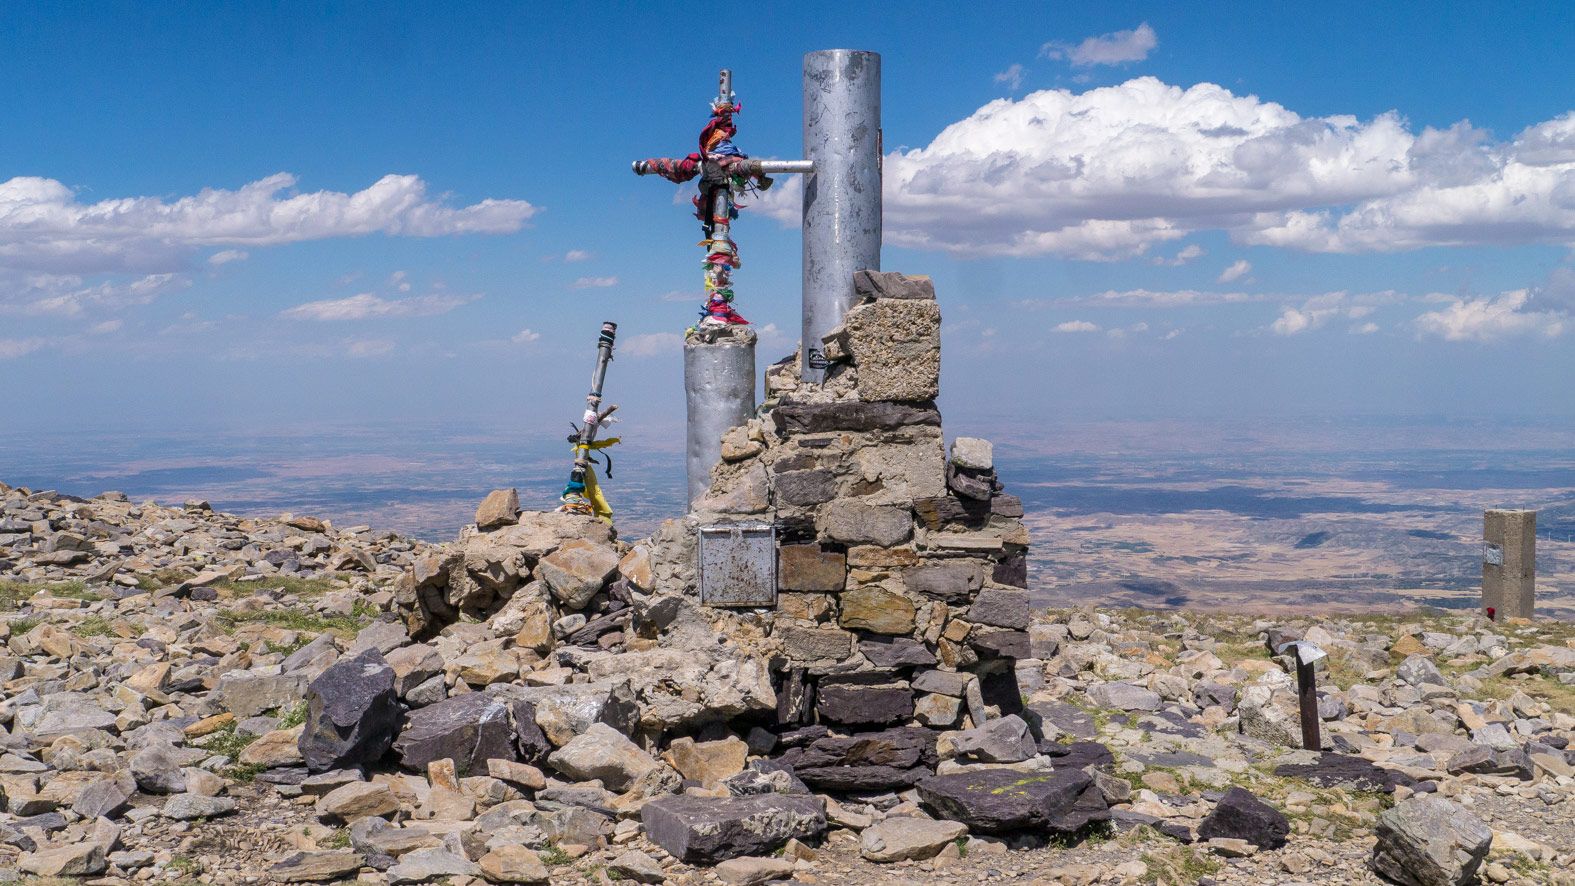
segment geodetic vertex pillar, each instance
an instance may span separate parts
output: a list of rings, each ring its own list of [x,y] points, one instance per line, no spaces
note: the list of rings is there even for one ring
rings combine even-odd
[[[684,348],[684,380],[687,409],[687,445],[686,449],[687,503],[691,506],[709,487],[712,468],[720,461],[722,438],[727,431],[748,421],[755,413],[755,361],[756,335],[748,326],[730,328],[715,334],[714,339],[703,331],[688,333]]]
[[[822,351],[822,338],[839,324],[854,300],[853,274],[860,269],[879,270],[882,233],[881,108],[881,56],[869,51],[834,49],[807,53],[803,65],[804,130],[805,156],[814,166],[805,179],[802,215],[803,302],[801,367],[803,380],[819,384],[823,380],[826,364]]]
[[[1491,618],[1498,620],[1509,618],[1531,618],[1534,612],[1535,598],[1535,553],[1536,511],[1492,509],[1484,512],[1484,532],[1482,588],[1483,606]]]

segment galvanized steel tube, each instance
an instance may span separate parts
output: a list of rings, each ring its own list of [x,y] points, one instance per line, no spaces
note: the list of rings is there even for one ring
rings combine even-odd
[[[860,269],[879,269],[882,227],[880,96],[881,58],[876,52],[837,49],[812,52],[804,56],[803,75],[805,157],[814,164],[804,183],[802,242],[803,266],[802,371],[804,381],[819,383],[824,377],[823,336],[838,325],[853,302],[853,274]]]
[[[687,409],[687,445],[686,460],[689,501],[691,505],[708,491],[712,469],[720,459],[722,437],[731,428],[744,424],[755,412],[755,334],[745,329],[740,338],[723,338],[711,343],[689,338],[684,346],[685,386]]]

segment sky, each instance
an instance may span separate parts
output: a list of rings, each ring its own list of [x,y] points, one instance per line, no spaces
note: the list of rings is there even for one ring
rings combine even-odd
[[[58,3],[0,4],[0,429],[131,433],[289,423],[435,421],[556,434],[578,413],[602,320],[620,323],[620,346],[607,386],[629,428],[670,435],[682,413],[681,337],[702,301],[690,188],[630,174],[631,159],[687,153],[704,119],[719,67],[733,69],[741,149],[760,157],[801,155],[801,56],[839,46],[882,53],[886,269],[933,276],[945,318],[943,409],[973,427],[1163,416],[1296,418],[1404,415],[1575,418],[1575,8],[1567,4],[1072,4],[851,4],[808,1],[700,15],[692,4]],[[739,221],[738,309],[761,331],[761,366],[795,348],[799,321],[798,182],[787,177]]]

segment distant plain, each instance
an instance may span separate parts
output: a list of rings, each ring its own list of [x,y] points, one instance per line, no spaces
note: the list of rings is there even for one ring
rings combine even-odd
[[[1575,434],[1558,426],[1378,419],[1287,423],[1175,421],[1076,423],[1050,429],[979,421],[947,429],[992,437],[1006,490],[1022,496],[1033,541],[1030,585],[1040,605],[1124,605],[1158,608],[1344,611],[1411,606],[1474,608],[1480,576],[1481,510],[1492,506],[1539,509],[1538,598],[1540,613],[1575,619]],[[529,432],[457,433],[449,426],[400,425],[141,434],[0,435],[0,481],[88,497],[109,489],[166,502],[204,499],[220,510],[249,514],[307,513],[435,540],[451,539],[489,489],[514,485],[526,508],[551,508],[566,474],[568,445]],[[625,539],[641,538],[682,509],[683,467],[677,427],[625,431],[628,443],[612,449],[613,477],[603,480]]]

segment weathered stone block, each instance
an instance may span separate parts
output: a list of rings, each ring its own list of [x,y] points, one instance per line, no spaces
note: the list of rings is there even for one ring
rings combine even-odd
[[[1007,769],[986,769],[927,778],[917,784],[921,801],[940,817],[964,823],[974,832],[996,834],[1028,829],[1074,832],[1091,822],[1108,820],[1109,812],[1106,802],[1089,774],[1078,769],[1058,770],[1047,773],[1025,773]]]
[[[829,470],[804,470],[802,471],[788,471],[776,474],[774,478],[774,490],[778,505],[803,506],[814,506],[830,500],[837,495],[837,480]]]
[[[940,363],[940,308],[934,300],[879,299],[852,307],[844,317],[841,338],[858,372],[858,392],[861,399],[875,401],[923,402],[938,395]]]
[[[965,602],[975,592],[981,588],[983,581],[982,570],[978,564],[971,562],[938,562],[907,570],[902,577],[907,590],[949,603]]]
[[[838,623],[851,630],[864,630],[887,635],[910,635],[914,629],[917,610],[913,602],[903,595],[875,586],[867,586],[845,592],[841,597],[841,613]]]
[[[816,522],[818,530],[829,539],[851,545],[868,544],[891,547],[901,544],[912,536],[913,522],[906,509],[893,506],[871,506],[855,500],[842,499],[830,502],[821,507]]]
[[[832,403],[783,403],[769,413],[778,432],[790,434],[821,433],[839,431],[860,432],[897,430],[918,425],[941,426],[941,418],[933,403],[911,404],[880,402],[845,401]]]
[[[847,557],[843,553],[823,550],[818,544],[802,545],[784,545],[779,548],[778,575],[778,587],[783,590],[832,592],[844,590],[847,573]]]
[[[986,587],[979,591],[968,611],[968,620],[977,624],[1020,630],[1027,629],[1030,621],[1029,598],[1026,590]]]
[[[903,722],[911,718],[914,710],[913,694],[906,684],[886,684],[868,685],[822,681],[818,688],[815,708],[823,719],[846,725],[884,725]]]
[[[520,511],[517,489],[510,488],[495,490],[489,493],[480,504],[475,515],[475,521],[479,529],[488,530],[516,524]]]
[[[852,654],[854,635],[847,631],[834,628],[811,628],[796,626],[790,626],[780,631],[783,653],[795,661],[811,661],[829,659],[841,661]]]

